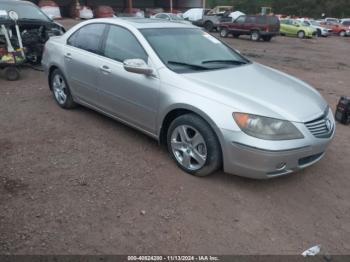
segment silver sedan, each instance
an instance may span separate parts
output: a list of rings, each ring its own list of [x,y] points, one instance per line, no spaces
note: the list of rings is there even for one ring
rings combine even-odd
[[[78,24],[62,36],[52,38],[47,42],[42,61],[49,80],[49,86],[58,105],[65,109],[70,109],[79,104],[93,109],[139,130],[154,138],[167,147],[168,151],[179,167],[188,173],[198,176],[206,176],[221,168],[228,173],[254,178],[270,178],[285,175],[314,164],[322,158],[335,133],[335,125],[332,113],[328,105],[318,92],[307,84],[293,77],[263,65],[250,61],[211,35],[194,26],[157,20],[156,19],[95,19]]]

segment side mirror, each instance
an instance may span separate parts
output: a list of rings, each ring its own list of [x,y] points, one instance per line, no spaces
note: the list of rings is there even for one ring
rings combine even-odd
[[[153,75],[153,69],[149,67],[143,59],[128,59],[123,62],[124,66],[124,68],[126,71],[138,74],[141,74],[149,76]]]

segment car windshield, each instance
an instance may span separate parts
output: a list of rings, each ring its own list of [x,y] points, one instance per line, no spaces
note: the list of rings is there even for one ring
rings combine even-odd
[[[172,21],[173,20],[184,20],[182,18],[174,14],[169,14],[169,15]]]
[[[320,26],[320,23],[316,21],[310,21],[311,24],[315,26]]]
[[[2,10],[6,10],[8,12],[12,10],[18,13],[19,19],[38,20],[50,21],[50,19],[38,8],[29,4],[20,4],[22,5],[17,4],[1,3],[0,9]]]
[[[208,70],[213,70],[239,66],[248,63],[249,61],[214,37],[200,29],[192,28],[153,28],[151,29],[144,29],[140,30],[155,51],[166,66],[172,70],[179,73]]]

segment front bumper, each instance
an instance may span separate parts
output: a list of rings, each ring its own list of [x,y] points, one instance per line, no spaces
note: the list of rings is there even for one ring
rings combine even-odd
[[[234,174],[241,176],[257,179],[266,179],[286,175],[310,166],[322,159],[329,144],[333,138],[335,133],[335,128],[334,119],[331,112],[329,117],[332,121],[334,126],[330,138],[317,138],[312,135],[303,123],[297,123],[296,126],[304,135],[304,139],[280,141],[268,141],[255,138],[249,136],[240,131],[221,130],[224,138],[223,154],[224,158],[224,172]]]

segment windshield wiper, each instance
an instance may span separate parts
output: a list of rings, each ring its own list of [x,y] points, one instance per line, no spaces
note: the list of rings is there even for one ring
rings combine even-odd
[[[183,62],[171,61],[166,62],[169,64],[180,65],[191,67],[198,70],[207,70],[212,69],[201,65],[193,64]]]
[[[228,63],[238,65],[246,64],[246,62],[237,60],[208,60],[200,62],[203,64],[214,63]]]

